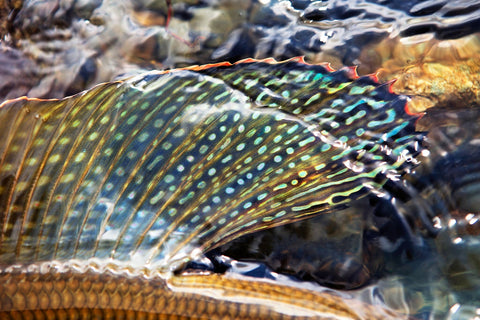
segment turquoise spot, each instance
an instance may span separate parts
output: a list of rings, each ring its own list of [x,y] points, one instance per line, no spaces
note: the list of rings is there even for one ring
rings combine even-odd
[[[147,140],[149,136],[149,134],[147,133],[142,133],[138,138],[139,142],[143,142]]]
[[[164,110],[164,114],[169,114],[175,112],[178,108],[175,104],[174,106],[168,107],[168,108]]]
[[[306,161],[310,159],[312,157],[309,155],[304,155],[300,158],[302,161]]]
[[[263,193],[257,196],[257,200],[261,201],[262,200],[268,196],[268,193],[264,192],[266,193]]]
[[[243,78],[244,77],[240,76],[235,80],[232,82],[234,83],[232,84],[237,85],[241,82],[242,82]]]
[[[225,115],[222,115],[219,121],[222,122],[226,121],[228,118],[228,114],[223,114]]]
[[[197,101],[201,101],[202,100],[207,96],[208,92],[205,92],[201,94],[196,98]]]
[[[392,130],[389,132],[388,136],[391,137],[397,134],[408,125],[408,122],[405,122],[397,126]],[[399,138],[397,141],[401,141]],[[409,136],[405,137],[403,138],[409,138],[407,137]]]
[[[283,210],[279,212],[275,215],[275,218],[279,218],[285,215],[287,213],[285,212],[287,211]]]
[[[245,89],[248,90],[252,88],[253,86],[257,85],[259,79],[257,78],[259,77],[256,78],[252,80],[250,80],[250,79],[246,81],[246,84]]]
[[[363,87],[356,86],[352,87],[349,93],[352,95],[359,95],[364,93],[369,87]]]
[[[239,143],[241,144],[237,145],[236,150],[238,151],[242,151],[245,147],[245,143]]]
[[[256,129],[252,129],[248,131],[246,135],[246,136],[250,138],[251,137],[256,133]]]
[[[164,150],[169,150],[172,146],[173,145],[169,142],[164,142],[162,146]]]
[[[227,91],[225,91],[219,95],[215,96],[214,99],[216,101],[217,101],[224,97],[228,95],[230,93]]]
[[[228,155],[220,161],[223,163],[226,163],[230,161],[232,159],[232,155]]]
[[[307,106],[320,98],[321,94],[320,93],[316,93],[316,94],[309,98],[305,104],[305,106]]]
[[[302,147],[308,144],[309,143],[316,141],[314,140],[316,139],[312,136],[308,138],[303,140],[298,143],[300,147]]]
[[[288,129],[287,132],[288,134],[292,134],[293,133],[298,129],[299,125],[297,124],[295,124],[295,125]]]
[[[395,116],[396,116],[395,110],[389,109],[391,110],[386,110],[387,118],[384,120],[373,120],[368,123],[367,126],[371,128],[372,127],[377,127],[386,124],[390,123],[395,120]]]
[[[321,147],[321,151],[324,152],[329,150],[330,148],[331,150],[331,145],[329,144],[325,144]]]

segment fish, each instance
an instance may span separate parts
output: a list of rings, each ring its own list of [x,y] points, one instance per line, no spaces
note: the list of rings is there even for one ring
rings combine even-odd
[[[103,84],[68,98],[46,100],[22,97],[4,102],[0,107],[1,136],[0,149],[0,289],[7,294],[0,298],[0,311],[16,320],[22,312],[32,317],[78,318],[87,313],[109,318],[125,314],[154,314],[163,319],[171,315],[182,318],[363,318],[367,319],[406,318],[385,308],[347,302],[330,292],[319,292],[268,282],[212,273],[187,275],[174,273],[190,262],[206,260],[205,253],[242,236],[342,210],[361,199],[404,188],[401,178],[419,164],[415,159],[422,150],[423,133],[414,129],[419,116],[408,111],[405,97],[393,94],[390,83],[380,84],[374,75],[358,77],[354,68],[332,69],[326,64],[308,64],[300,57],[284,61],[246,59],[233,64],[227,62],[165,71],[157,71]]]

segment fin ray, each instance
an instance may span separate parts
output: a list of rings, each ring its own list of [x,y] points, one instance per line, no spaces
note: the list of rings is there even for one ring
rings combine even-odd
[[[23,198],[15,191],[11,191],[21,214],[14,217],[8,207],[0,243],[0,260],[4,263],[29,263],[53,259],[74,259],[107,258],[157,265],[164,269],[189,259],[199,250],[205,251],[245,234],[295,221],[341,208],[375,190],[380,190],[389,177],[397,177],[416,164],[407,161],[419,152],[413,148],[424,136],[414,130],[414,117],[404,111],[405,100],[389,92],[370,77],[357,77],[350,68],[332,71],[320,65],[309,65],[299,60],[281,62],[248,60],[234,65],[221,64],[141,75],[118,82],[100,85],[90,91],[58,101],[46,101],[22,99],[6,103],[0,110],[0,121],[26,109],[44,112],[47,120],[36,128],[29,139],[48,135],[49,130],[57,130],[57,135],[41,145],[32,144],[17,153],[8,145],[3,148],[18,159],[28,156],[39,160],[27,171],[21,161],[14,162],[19,181],[29,181],[26,172],[35,172],[36,182],[26,183],[32,191],[31,197]],[[17,139],[21,133],[13,127],[6,132],[8,140]],[[13,242],[18,246],[17,254],[10,254]],[[30,116],[19,122],[22,127],[32,120]],[[25,224],[25,229],[18,234],[19,224]],[[18,188],[18,182],[12,182],[14,188]]]

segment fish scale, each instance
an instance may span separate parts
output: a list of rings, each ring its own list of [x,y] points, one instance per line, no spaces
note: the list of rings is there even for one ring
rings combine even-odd
[[[2,202],[0,257],[2,264],[58,260],[102,258],[171,269],[205,251],[248,233],[288,223],[341,208],[373,191],[380,192],[385,181],[402,174],[416,163],[410,160],[420,151],[415,149],[424,135],[414,132],[415,117],[406,113],[404,99],[389,92],[389,85],[378,85],[372,77],[357,77],[351,68],[333,71],[322,65],[307,65],[300,58],[281,63],[249,60],[233,65],[223,64],[195,67],[167,72],[155,72],[112,83],[102,84],[89,91],[56,102],[22,98],[2,104],[0,115],[3,124],[13,120],[0,146],[2,151],[1,181],[7,181],[0,190]]]

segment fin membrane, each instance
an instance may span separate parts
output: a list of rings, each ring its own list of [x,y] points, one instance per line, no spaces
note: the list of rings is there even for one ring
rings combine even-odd
[[[0,263],[30,263],[38,261],[99,258],[116,260],[141,265],[149,264],[170,269],[206,251],[247,233],[289,223],[341,208],[373,191],[380,192],[387,179],[396,179],[415,164],[416,148],[423,135],[414,131],[415,117],[405,113],[405,99],[389,92],[389,85],[379,85],[370,77],[356,77],[349,68],[333,72],[322,65],[307,65],[298,59],[280,63],[269,61],[247,61],[233,65],[223,64],[147,74],[116,82],[102,84],[86,92],[60,100],[41,100],[21,98],[4,103],[0,108],[1,133],[0,150]]]

